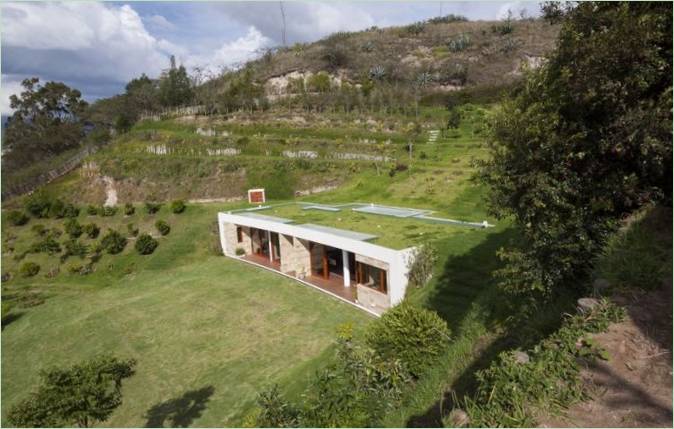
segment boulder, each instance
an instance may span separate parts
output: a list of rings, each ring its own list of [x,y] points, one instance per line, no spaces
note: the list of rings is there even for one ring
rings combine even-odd
[[[580,314],[587,314],[591,312],[593,308],[594,308],[599,304],[599,300],[592,298],[580,298],[577,302],[577,309]]]
[[[520,364],[524,364],[529,363],[530,359],[527,353],[522,351],[515,351],[514,353],[513,351],[513,356],[516,362]]]
[[[448,418],[449,427],[464,427],[468,425],[470,421],[468,414],[464,410],[456,408],[451,411]]]

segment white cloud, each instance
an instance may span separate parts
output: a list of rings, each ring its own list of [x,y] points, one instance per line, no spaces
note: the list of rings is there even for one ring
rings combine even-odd
[[[153,15],[144,19],[148,24],[156,27],[167,30],[172,30],[176,28],[176,26],[165,18],[164,16],[160,15]]]
[[[20,82],[11,80],[4,76],[3,75],[0,84],[0,115],[11,115],[13,111],[10,107],[9,97],[14,94],[20,94],[23,89]]]
[[[186,67],[201,67],[208,73],[216,76],[222,67],[235,67],[259,56],[264,48],[272,45],[272,41],[251,25],[245,35],[240,37],[233,41],[224,43],[220,48],[211,53],[199,55],[189,55],[185,60]]]

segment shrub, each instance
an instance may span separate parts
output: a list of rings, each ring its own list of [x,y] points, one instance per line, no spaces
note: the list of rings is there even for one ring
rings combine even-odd
[[[28,253],[39,253],[43,252],[47,253],[51,255],[55,253],[59,253],[61,250],[61,246],[50,234],[42,240],[38,242],[32,244],[29,248]]]
[[[128,223],[130,224],[127,224],[127,230],[131,236],[135,237],[138,236],[139,232],[139,228],[135,227],[136,226],[132,223]]]
[[[27,215],[22,211],[17,210],[13,210],[8,213],[7,218],[10,223],[15,226],[20,226],[25,225],[28,221],[29,219]]]
[[[147,202],[146,201],[145,206],[146,212],[149,214],[154,214],[158,212],[161,207],[161,203]]]
[[[126,203],[124,207],[124,213],[126,216],[130,216],[134,214],[135,212],[135,207],[130,203]]]
[[[299,411],[295,408],[281,396],[277,384],[269,389],[259,393],[257,400],[258,405],[261,411],[256,420],[256,427],[286,427],[298,427]]]
[[[68,267],[68,271],[72,274],[87,275],[93,272],[93,268],[91,264],[82,265],[80,264],[75,264]]]
[[[71,219],[66,220],[64,223],[64,229],[67,234],[72,238],[76,238],[80,236],[82,233],[82,227],[78,222],[77,220],[71,218]]]
[[[135,244],[135,248],[139,254],[144,255],[152,254],[158,245],[158,241],[148,234],[143,234],[138,237]]]
[[[405,29],[406,29],[407,33],[414,35],[417,35],[423,32],[425,26],[423,22],[417,22],[407,26]]]
[[[40,267],[37,263],[31,262],[26,262],[20,266],[19,272],[22,277],[30,277],[34,276],[39,273]]]
[[[35,217],[40,218],[44,218],[48,217],[50,208],[52,203],[52,199],[43,189],[39,189],[34,192],[27,197],[25,201],[25,208],[28,213]]]
[[[404,301],[388,311],[379,319],[372,324],[366,335],[366,342],[385,359],[399,359],[412,375],[417,377],[446,350],[450,337],[450,331],[445,321],[436,312],[416,307]]]
[[[181,200],[176,200],[171,203],[171,211],[176,214],[178,214],[183,213],[186,208],[185,203]]]
[[[308,79],[307,84],[309,90],[315,92],[329,92],[331,85],[330,78],[328,74],[324,72],[320,72],[313,75]]]
[[[9,321],[10,319],[9,315],[12,309],[12,304],[9,302],[3,301],[1,305],[1,320],[3,325]]]
[[[65,251],[61,258],[62,263],[70,256],[78,256],[82,259],[85,257],[89,249],[86,245],[76,240],[72,239],[64,242]]]
[[[62,218],[63,216],[63,211],[65,207],[65,205],[62,200],[58,199],[54,199],[51,203],[48,210],[48,217],[53,218]]]
[[[117,254],[123,251],[127,243],[127,239],[118,232],[111,229],[109,229],[105,236],[101,239],[101,243],[102,249],[106,249],[109,254]]]
[[[164,236],[170,233],[170,227],[168,223],[162,220],[158,220],[155,224],[156,229],[160,232],[160,234]]]
[[[243,248],[237,247],[235,250],[235,254],[238,256],[242,256],[245,255],[245,250]]]
[[[101,216],[110,217],[108,216],[113,216],[115,215],[117,211],[117,207],[115,206],[103,206],[100,208],[100,212]]]
[[[470,36],[466,33],[462,33],[449,40],[448,44],[448,48],[450,52],[460,52],[465,50],[471,45],[471,41]]]
[[[99,214],[99,208],[96,206],[92,205],[88,205],[86,210],[88,215],[94,216]]]
[[[65,205],[65,206],[62,213],[62,216],[68,218],[74,218],[78,217],[80,213],[80,209],[74,205],[69,203]]]
[[[437,260],[437,254],[434,248],[427,244],[419,247],[412,253],[408,267],[409,271],[408,276],[410,286],[421,287],[432,277],[434,266]]]
[[[94,223],[92,223],[85,225],[83,229],[85,233],[88,237],[93,239],[97,238],[100,232],[100,228]]]

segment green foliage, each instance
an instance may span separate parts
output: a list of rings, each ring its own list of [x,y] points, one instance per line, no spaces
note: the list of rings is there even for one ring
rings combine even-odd
[[[158,241],[148,234],[141,234],[137,239],[134,246],[138,253],[142,255],[147,255],[153,253],[158,245]]]
[[[83,127],[79,119],[87,104],[81,97],[81,93],[59,82],[48,82],[41,86],[37,77],[22,80],[22,93],[10,95],[10,107],[14,110],[3,128],[3,160],[4,168],[17,169],[77,147],[83,134]]]
[[[511,34],[514,30],[514,25],[512,21],[512,13],[509,9],[506,19],[501,22],[501,23],[493,25],[491,28],[492,32],[501,35],[507,35]]]
[[[93,205],[88,205],[86,210],[88,215],[94,216],[99,214],[99,209],[97,206]]]
[[[33,217],[40,218],[46,218],[49,216],[49,212],[53,199],[45,190],[41,188],[35,191],[28,196],[25,201],[24,206],[27,212],[31,214]]]
[[[76,238],[82,234],[83,228],[76,219],[69,218],[64,223],[64,231],[72,238]]]
[[[429,23],[434,24],[448,23],[461,22],[467,22],[468,20],[465,16],[452,14],[450,14],[445,16],[439,17],[435,17],[428,20]]]
[[[435,312],[417,307],[404,301],[383,314],[381,318],[373,322],[366,336],[367,344],[385,359],[399,359],[402,363],[414,376],[418,377],[447,349],[450,339],[450,331],[445,321]]]
[[[659,4],[595,3],[580,3],[565,15],[556,49],[545,65],[529,74],[514,100],[504,102],[491,123],[490,160],[481,163],[481,177],[490,187],[490,209],[499,217],[512,216],[524,235],[519,247],[501,251],[499,255],[507,264],[497,272],[501,287],[514,293],[548,296],[557,288],[581,288],[589,284],[588,277],[593,264],[619,220],[651,200],[671,204],[672,148],[671,116],[672,59],[670,43],[672,37],[671,8]]]
[[[413,287],[423,287],[431,277],[437,260],[437,252],[434,247],[428,244],[417,247],[410,257],[410,262],[408,266],[408,284]]]
[[[178,214],[183,213],[186,208],[186,207],[183,200],[173,200],[170,207],[173,213]]]
[[[161,203],[150,202],[146,202],[145,205],[146,212],[149,214],[154,214],[158,212],[161,207]]]
[[[61,258],[61,262],[65,261],[68,257],[73,256],[79,256],[82,260],[86,256],[89,250],[88,246],[76,240],[72,239],[68,240],[64,243],[65,251]]]
[[[107,217],[114,216],[117,212],[117,207],[115,206],[101,206],[99,210],[99,214],[102,216]]]
[[[139,232],[139,228],[136,227],[133,223],[129,223],[128,225],[127,223],[127,231],[128,231],[130,235],[135,237],[138,236]]]
[[[327,67],[332,70],[335,70],[339,68],[347,65],[348,61],[348,54],[346,49],[342,44],[331,43],[324,47],[321,57],[322,60],[326,62]]]
[[[15,226],[20,226],[24,225],[28,222],[29,218],[28,217],[23,211],[17,210],[12,210],[7,214],[7,218],[10,223]]]
[[[238,256],[242,256],[245,255],[245,250],[243,248],[237,247],[235,250],[235,254]]]
[[[188,104],[192,101],[194,94],[191,82],[184,66],[175,67],[175,60],[172,56],[172,62],[171,69],[160,79],[159,86],[159,99],[162,105],[166,107],[174,107]]]
[[[23,277],[31,277],[36,275],[40,271],[40,267],[41,266],[36,263],[32,262],[26,262],[21,265],[21,266],[19,270],[19,274]]]
[[[587,315],[576,315],[567,319],[558,331],[528,351],[529,362],[518,361],[513,352],[504,352],[487,368],[476,373],[478,385],[474,398],[465,398],[465,407],[470,417],[471,426],[480,427],[532,427],[536,425],[533,415],[536,408],[554,411],[567,407],[576,402],[587,398],[587,393],[579,376],[580,372],[579,358],[588,361],[606,357],[605,351],[599,349],[587,335],[605,331],[611,323],[619,322],[624,316],[624,310],[604,300]]]
[[[130,216],[134,214],[135,212],[135,207],[130,203],[126,203],[124,207],[124,213],[126,216]]]
[[[272,199],[288,199],[294,197],[296,181],[295,175],[288,168],[287,164],[284,163],[271,170],[261,169],[251,169],[246,172],[247,176],[247,188],[265,188],[267,198]]]
[[[36,224],[31,227],[31,231],[37,235],[37,236],[41,236],[45,235],[48,231],[48,229],[42,224]]]
[[[165,236],[165,235],[169,234],[171,228],[167,222],[163,220],[159,220],[155,222],[155,226],[158,231],[159,231],[161,235]]]
[[[29,248],[28,253],[40,253],[42,252],[47,253],[50,255],[61,252],[61,247],[59,243],[58,243],[51,234],[46,236],[40,241],[32,244]]]
[[[69,203],[65,203],[58,199],[54,199],[51,203],[49,210],[49,217],[58,219],[63,218],[74,218],[79,216],[80,210],[74,205]]]
[[[328,74],[324,72],[318,72],[308,78],[307,83],[307,90],[314,92],[327,92],[330,90],[331,86],[330,78]]]
[[[424,30],[425,26],[423,22],[415,22],[415,23],[408,25],[405,29],[406,32],[413,35],[417,35],[421,34]]]
[[[10,318],[10,314],[13,308],[13,305],[9,302],[4,300],[1,304],[1,311],[0,316],[3,326]]]
[[[117,254],[123,251],[127,243],[127,239],[121,234],[115,230],[109,229],[107,233],[103,236],[100,243],[103,250],[105,250],[110,254]]]
[[[135,359],[123,360],[109,356],[99,356],[89,361],[85,361],[65,369],[54,368],[40,373],[41,382],[37,390],[27,398],[15,405],[9,410],[7,418],[11,425],[18,427],[52,427],[71,426],[88,427],[94,424],[104,422],[122,402],[122,380],[134,375]]]
[[[467,49],[471,44],[471,39],[469,33],[461,33],[449,40],[447,45],[450,52],[461,52]]]
[[[456,108],[452,108],[449,112],[447,119],[447,129],[458,129],[460,125],[461,121],[461,112]]]
[[[272,387],[259,393],[257,400],[258,405],[261,411],[256,420],[257,427],[274,427],[281,428],[298,426],[299,410],[295,409],[291,404],[284,399],[280,393],[277,385],[273,385]]]
[[[94,223],[88,223],[90,224],[86,224],[83,228],[84,232],[88,237],[93,239],[97,238],[100,232],[100,228]]]

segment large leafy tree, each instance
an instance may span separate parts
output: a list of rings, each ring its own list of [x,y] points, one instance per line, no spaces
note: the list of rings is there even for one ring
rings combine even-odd
[[[71,88],[61,82],[48,82],[41,86],[37,77],[22,81],[23,93],[10,95],[10,107],[15,111],[8,119],[4,137],[3,146],[4,151],[3,160],[9,168],[19,168],[38,160],[58,154],[68,149],[78,146],[83,135],[83,128],[80,116],[88,104],[81,97],[80,91]]]
[[[134,374],[135,360],[120,360],[114,357],[101,356],[65,369],[53,369],[41,373],[41,384],[39,389],[21,402],[11,408],[8,414],[9,424],[19,427],[54,427],[71,426],[88,427],[97,422],[104,422],[122,402],[121,386],[122,380]]]
[[[168,72],[163,75],[159,83],[159,97],[162,105],[168,107],[173,107],[188,104],[193,100],[194,93],[191,81],[184,66],[175,67],[175,59],[172,55],[171,60],[171,66]]]
[[[544,9],[548,18],[561,23],[559,39],[545,66],[530,74],[514,98],[502,104],[492,123],[491,160],[482,165],[481,176],[491,187],[491,208],[499,217],[512,216],[523,231],[520,245],[499,253],[508,264],[498,274],[505,290],[548,295],[557,288],[582,287],[595,259],[619,220],[648,202],[659,201],[671,205],[672,151],[672,4],[652,2],[625,3],[611,2],[582,2],[578,4],[545,4]]]

